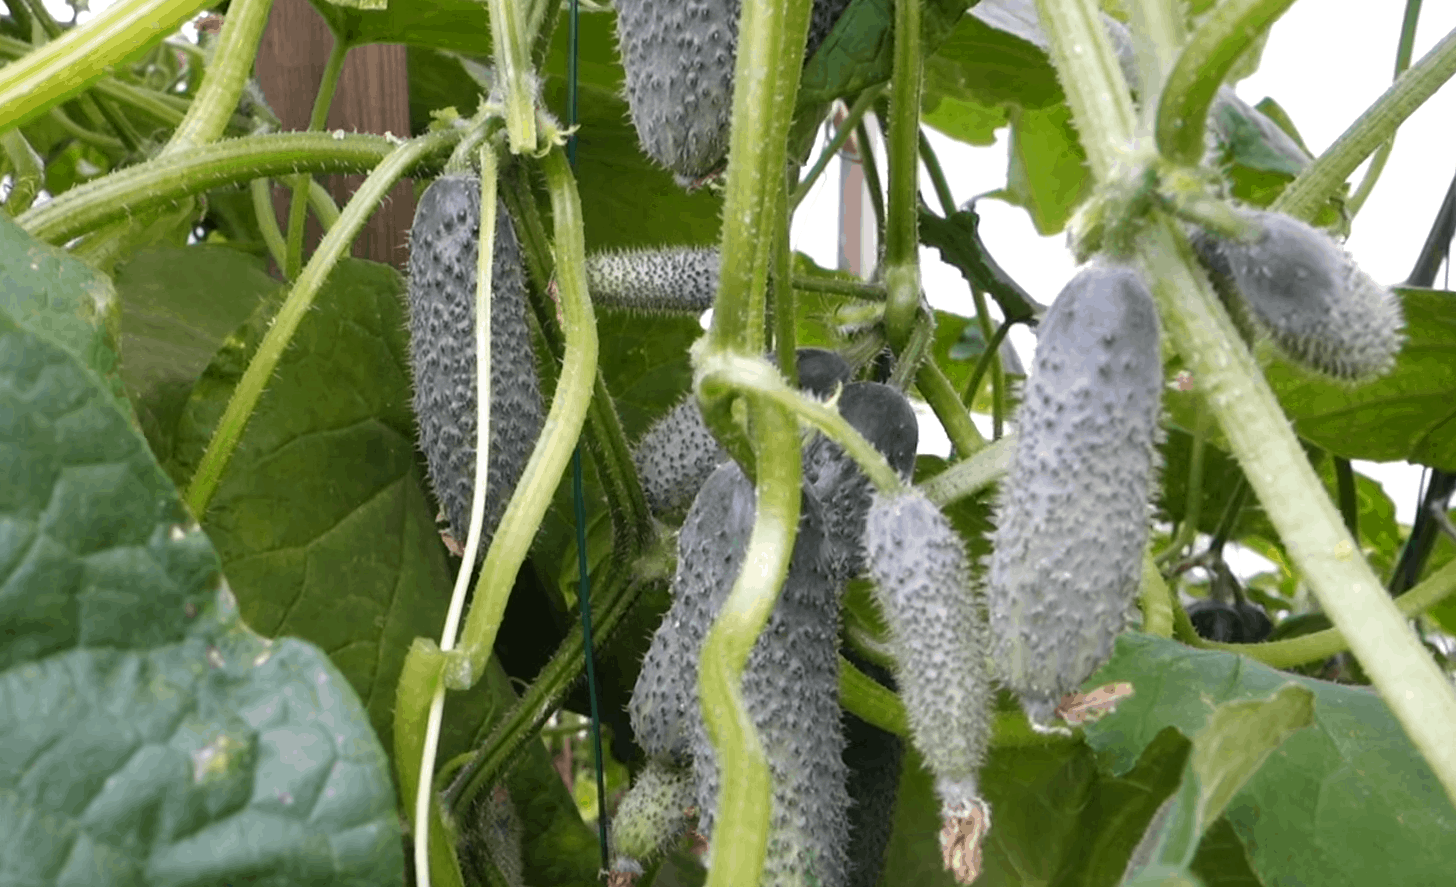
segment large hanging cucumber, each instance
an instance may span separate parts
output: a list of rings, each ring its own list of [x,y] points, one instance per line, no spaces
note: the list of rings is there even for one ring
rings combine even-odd
[[[632,120],[646,154],[677,175],[680,184],[689,185],[716,171],[727,157],[729,137],[740,0],[616,0],[617,30]],[[850,0],[815,0],[806,49],[811,56],[828,34]]]
[[[474,307],[480,212],[480,181],[473,176],[446,175],[433,182],[420,198],[410,239],[408,295],[415,412],[432,485],[456,540],[465,540],[473,487],[476,428],[476,359],[474,345]],[[488,543],[541,431],[543,410],[526,313],[526,287],[520,246],[504,204],[498,206],[492,277],[491,310],[491,398],[487,492],[482,542]]]
[[[1012,466],[1001,488],[988,580],[993,653],[1003,683],[1017,694],[1033,723],[1049,723],[1062,696],[1076,689],[1110,655],[1113,641],[1123,629],[1139,583],[1146,533],[1162,382],[1158,318],[1150,294],[1135,270],[1095,263],[1077,274],[1057,298],[1041,323],[1034,364],[1018,417],[1019,438]]]

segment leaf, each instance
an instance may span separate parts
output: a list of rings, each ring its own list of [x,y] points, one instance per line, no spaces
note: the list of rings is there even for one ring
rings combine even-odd
[[[1044,109],[1065,100],[1054,69],[1042,44],[1028,35],[1007,27],[1010,23],[996,14],[1000,10],[982,9],[979,4],[959,20],[945,41],[926,62],[924,104],[928,112],[947,100],[993,108],[1007,104],[1022,108]]]
[[[1456,330],[1456,294],[1446,291],[1411,288],[1396,289],[1405,309],[1407,341],[1391,374],[1357,387],[1321,379],[1279,360],[1270,365],[1265,374],[1299,435],[1344,458],[1377,461],[1409,461],[1456,472]]]
[[[487,5],[479,0],[386,0],[354,0],[350,4],[360,8],[347,8],[330,0],[311,0],[313,6],[325,20],[337,38],[352,46],[374,43],[398,43],[452,50],[488,56],[493,53]]]
[[[116,347],[119,315],[116,293],[109,278],[60,249],[36,241],[7,216],[0,213],[0,277],[6,284],[0,288],[0,311],[7,312],[15,323],[77,357],[83,365],[101,375],[120,401],[122,390]]]
[[[1006,318],[1014,322],[1032,322],[1044,309],[1025,290],[1000,267],[981,240],[978,229],[980,218],[972,206],[943,218],[922,208],[919,213],[919,236],[922,243],[937,248],[943,261],[956,267],[971,286],[991,295]]]
[[[1086,168],[1086,156],[1073,128],[1070,109],[1063,103],[1041,109],[1020,109],[1011,113],[1012,131],[1007,187],[995,195],[1028,210],[1039,234],[1045,236],[1061,231],[1075,208],[1090,190],[1092,182]]]
[[[1127,770],[1147,742],[1167,725],[1193,736],[1205,726],[1215,706],[1226,701],[1263,698],[1291,681],[1315,694],[1314,724],[1287,739],[1231,800],[1224,814],[1248,849],[1251,868],[1267,884],[1367,885],[1387,880],[1395,883],[1438,884],[1449,880],[1452,842],[1456,837],[1456,811],[1385,705],[1373,692],[1289,675],[1233,654],[1193,650],[1167,640],[1129,632],[1118,639],[1113,659],[1086,684],[1090,687],[1121,680],[1133,682],[1136,692],[1113,713],[1086,728],[1086,740],[1105,757],[1115,773]]]
[[[174,489],[106,384],[74,355],[20,326],[7,305],[0,313],[0,446],[20,483],[0,484],[0,692],[0,854],[7,882],[176,885],[210,883],[371,885],[400,880],[403,864],[395,802],[384,755],[352,690],[319,651],[300,641],[266,642],[241,623],[209,539],[192,524]]]
[[[344,260],[337,266],[298,327],[250,421],[203,519],[233,584],[244,619],[266,636],[293,635],[312,641],[327,652],[360,695],[379,735],[390,735],[396,682],[411,638],[439,636],[452,583],[418,457],[410,399],[408,341],[403,313],[403,283],[393,268],[359,260]],[[192,391],[177,433],[176,472],[188,478],[241,374],[270,323],[276,300],[262,305],[217,355]],[[444,758],[464,750],[482,720],[488,700],[466,694],[454,694],[440,751]]]
[[[797,102],[800,110],[813,107],[836,98],[856,94],[868,87],[888,81],[893,70],[893,0],[852,0],[812,58],[807,60],[803,70]],[[962,17],[971,0],[925,0],[922,12],[922,52],[932,54]]]
[[[171,455],[171,436],[193,384],[224,340],[280,284],[267,274],[265,261],[228,247],[199,245],[182,248],[162,248],[139,251],[116,271],[116,288],[121,301],[121,326],[122,378],[142,428],[159,460],[166,461]]]

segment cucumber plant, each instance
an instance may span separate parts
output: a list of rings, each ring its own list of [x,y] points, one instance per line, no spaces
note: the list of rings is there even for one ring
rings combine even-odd
[[[80,23],[23,0],[0,14],[0,276],[0,681],[2,873],[27,884],[68,881],[316,883],[611,884],[1134,883],[1445,883],[1456,843],[1456,703],[1448,660],[1456,570],[1446,551],[1406,558],[1390,502],[1349,461],[1405,459],[1456,470],[1444,355],[1456,345],[1449,292],[1379,285],[1342,250],[1402,121],[1456,72],[1456,36],[1411,63],[1418,3],[1402,21],[1401,77],[1324,152],[1309,152],[1276,104],[1245,105],[1228,81],[1260,64],[1262,37],[1293,0],[980,0],[740,0],[348,4],[311,0],[334,37],[306,128],[285,132],[265,91],[270,0],[234,0],[191,41],[173,34],[208,2],[119,0]],[[980,145],[1004,128],[1014,149],[1004,190],[1047,233],[1066,228],[1082,269],[1045,313],[989,253],[925,137],[926,127]],[[790,248],[814,182],[854,137],[884,249],[868,281],[816,268]],[[410,46],[396,82],[413,115],[387,135],[326,128],[346,65],[372,43]],[[927,308],[919,248],[935,244],[972,284],[962,313]],[[378,208],[404,202],[403,178],[421,182],[414,232],[363,259]],[[604,749],[600,790],[578,733],[589,651]],[[1279,572],[1236,577],[1236,604],[1221,603],[1223,552],[1238,544],[1266,555]],[[1019,388],[1000,346],[1017,322],[1037,328],[1038,358]],[[943,426],[951,456],[917,454],[920,421]],[[1392,599],[1379,582],[1398,559],[1409,590]],[[441,510],[466,556],[452,557],[433,521]],[[338,173],[364,175],[352,193],[322,183]],[[1307,795],[1317,783],[1322,815],[1305,830]],[[1349,196],[1343,183],[1373,153],[1377,160]]]

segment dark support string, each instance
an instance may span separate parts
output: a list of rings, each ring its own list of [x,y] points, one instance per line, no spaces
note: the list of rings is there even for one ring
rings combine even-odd
[[[597,819],[601,867],[605,872],[609,867],[609,858],[603,757],[591,617],[589,568],[588,564],[583,472],[580,443],[578,443],[572,459],[574,512],[579,570],[579,605],[584,644],[583,653],[590,705],[591,730],[597,797]],[[576,163],[577,138],[574,131],[578,117],[578,90],[579,12],[577,0],[571,0],[569,12],[568,96],[567,126],[573,130],[567,141],[568,159],[574,170]]]

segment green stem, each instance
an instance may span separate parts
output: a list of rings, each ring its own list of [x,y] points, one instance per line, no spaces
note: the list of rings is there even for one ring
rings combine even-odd
[[[766,264],[760,261],[759,234],[770,229],[775,194],[780,188],[787,160],[787,135],[797,91],[803,52],[792,51],[806,40],[810,4],[805,0],[777,3],[766,0],[746,0],[741,12],[735,70],[733,112],[720,253],[720,284],[708,337],[711,348],[752,354],[751,339],[763,328],[764,318],[751,316],[751,307],[766,284]],[[792,56],[793,64],[784,64],[785,55]]]
[[[79,94],[105,75],[108,68],[156,44],[201,10],[211,5],[214,0],[124,0],[98,13],[84,25],[76,28],[0,70],[0,130],[18,127],[55,106]]]
[[[499,97],[505,104],[505,117],[511,152],[516,154],[533,153],[537,150],[534,79],[520,6],[516,0],[488,0],[489,18]]]
[[[312,180],[310,175],[305,173],[292,177],[292,191],[289,207],[286,246],[286,261],[281,270],[286,278],[295,279],[302,264],[303,246],[308,194]],[[318,132],[324,128],[350,46],[336,35],[322,74],[309,121],[308,130]]]
[[[937,475],[920,483],[918,488],[936,505],[942,507],[975,495],[993,486],[1009,471],[1018,438],[1012,433],[986,446],[969,458],[959,462]]]
[[[750,393],[755,399],[771,401],[776,409],[786,410],[819,430],[840,445],[861,468],[876,487],[886,493],[903,489],[903,482],[881,453],[872,445],[832,407],[788,386],[775,368],[762,358],[727,355],[703,358],[699,372],[701,377],[700,388],[706,397],[713,401],[735,391]]]
[[[1338,491],[1339,507],[1345,526],[1352,537],[1359,540],[1359,504],[1355,479],[1349,460],[1341,457],[1334,457]]]
[[[1248,48],[1293,4],[1294,0],[1225,0],[1214,8],[1188,42],[1165,80],[1157,112],[1155,132],[1158,149],[1171,161],[1187,166],[1197,166],[1204,152],[1207,115],[1216,94],[1230,70]]]
[[[895,694],[861,671],[842,655],[839,658],[839,692],[842,707],[865,722],[904,739],[909,739],[907,716],[903,705]]]
[[[92,95],[84,95],[76,98],[85,113],[97,124],[104,122],[119,136],[119,140],[128,151],[139,151],[142,141],[134,127],[105,100]],[[63,30],[40,0],[22,0],[21,4],[12,2],[11,7],[27,7],[33,22],[39,25],[44,32],[48,42],[62,36]]]
[[[0,133],[0,143],[10,167],[11,189],[5,201],[5,211],[12,216],[16,216],[29,209],[36,196],[44,186],[44,165],[25,137],[18,129]]]
[[[910,335],[897,356],[888,383],[901,390],[907,390],[932,347],[934,338],[934,318],[928,314],[917,314],[917,321],[912,328]]]
[[[1187,39],[1186,30],[1181,3],[1176,0],[1131,0],[1131,30],[1142,37],[1145,43],[1138,51],[1138,65],[1139,83],[1129,85],[1137,89],[1143,124],[1147,132],[1153,130],[1167,72],[1172,70]]]
[[[1358,214],[1378,181],[1393,149],[1394,136],[1381,144],[1355,192],[1346,203],[1346,211],[1351,218]],[[1413,46],[1422,0],[1407,0],[1397,51],[1394,75],[1397,80],[1409,67],[1413,52]]]
[[[337,139],[321,133],[284,133],[227,140],[204,145],[181,155],[154,159],[122,169],[62,193],[48,203],[24,213],[17,221],[35,238],[52,243],[62,243],[110,222],[158,205],[169,204],[216,187],[305,170],[320,173],[364,172],[378,165],[397,148],[381,136],[351,134]],[[446,142],[430,141],[431,146]]]
[[[1351,646],[1344,633],[1337,627],[1284,640],[1257,644],[1225,644],[1198,638],[1194,646],[1241,654],[1276,668],[1289,668],[1309,662],[1319,661],[1349,649]],[[1442,567],[1418,585],[1394,600],[1395,607],[1403,617],[1415,617],[1456,593],[1456,561]]]
[[[783,185],[776,201],[777,219],[773,240],[774,260],[771,313],[774,326],[774,347],[781,374],[793,387],[798,387],[797,357],[796,353],[797,325],[796,300],[792,276],[792,259],[790,239],[792,212],[789,202],[792,185],[791,177],[786,174],[783,179]]]
[[[48,112],[49,116],[68,134],[82,142],[99,148],[108,152],[116,152],[124,150],[124,144],[116,137],[96,132],[76,122],[58,106]]]
[[[268,19],[273,0],[236,0],[229,8],[212,60],[187,113],[162,151],[161,156],[185,152],[199,145],[215,141],[222,136],[230,120],[251,72],[258,45]]]
[[[767,758],[741,694],[740,681],[751,650],[771,614],[787,572],[797,530],[801,500],[801,461],[796,423],[788,412],[755,398],[755,432],[760,445],[757,452],[756,517],[740,574],[705,638],[700,656],[698,681],[702,715],[719,765],[720,774],[715,827],[714,859],[706,887],[758,884],[766,853],[770,810],[770,782]]]
[[[259,178],[253,180],[249,185],[252,204],[256,220],[265,244],[274,262],[280,269],[284,267],[286,252],[286,244],[283,234],[278,225],[271,193],[271,179]]]
[[[935,361],[927,361],[921,364],[916,377],[917,387],[940,421],[959,456],[963,458],[973,455],[985,447],[987,443],[975,427],[958,393]]]
[[[876,221],[876,230],[882,234],[886,228],[886,209],[880,175],[874,155],[868,127],[863,119],[856,125],[856,134],[859,160],[865,181],[865,186]]]
[[[849,296],[870,301],[883,302],[887,296],[883,286],[861,281],[799,275],[794,275],[793,284],[796,289],[807,291]]]
[[[998,327],[987,343],[986,349],[978,359],[977,363],[961,395],[962,401],[967,409],[971,409],[973,401],[979,392],[982,381],[994,362],[999,366],[998,351],[1014,322],[1005,319]],[[999,433],[994,436],[999,439]]]
[[[795,209],[807,195],[828,164],[839,152],[850,137],[865,114],[882,93],[885,87],[882,83],[864,90],[848,110],[832,139],[820,154],[815,163],[793,191],[790,203],[791,209]]]
[[[1331,196],[1363,160],[1394,134],[1401,123],[1443,85],[1456,71],[1456,30],[1453,30],[1406,72],[1323,153],[1290,184],[1270,208],[1302,220],[1312,219],[1322,203]]]
[[[308,196],[308,204],[324,232],[328,231],[337,223],[340,216],[339,208],[323,185],[316,180],[311,180]]]
[[[328,276],[394,182],[431,153],[449,144],[457,134],[453,132],[440,132],[421,137],[399,146],[368,176],[348,204],[337,225],[324,238],[296,282],[234,390],[188,488],[185,499],[194,516],[203,516],[268,380],[307,310]],[[205,149],[200,148],[188,153],[193,155]]]
[[[1003,437],[1003,425],[1005,418],[1005,384],[1004,371],[1000,358],[1000,339],[1010,327],[1010,321],[1003,322],[1000,334],[993,333],[985,295],[979,288],[972,286],[972,294],[977,314],[977,320],[983,340],[989,344],[982,360],[988,359],[992,378],[993,420],[993,440]]]
[[[1166,638],[1172,637],[1174,628],[1174,604],[1172,592],[1165,582],[1152,558],[1145,553],[1142,564],[1142,574],[1139,597],[1143,618],[1143,631],[1156,636]]]
[[[941,206],[944,214],[948,218],[958,211],[942,167],[923,129],[919,134],[919,147],[921,158]]]
[[[1394,606],[1342,524],[1254,360],[1203,276],[1180,228],[1160,213],[1141,232],[1135,247],[1158,304],[1166,335],[1188,364],[1273,525],[1335,626],[1341,629],[1378,691],[1452,797],[1456,799],[1456,745],[1448,740],[1456,731],[1456,693]],[[1126,143],[1128,116],[1120,116],[1099,97],[1115,96],[1122,77],[1110,60],[1094,0],[1039,1],[1043,23],[1051,34],[1052,53],[1095,177],[1105,183],[1118,168],[1117,145]],[[1456,36],[1451,34],[1434,53],[1447,52],[1456,66]],[[1395,87],[1424,76],[1414,69]],[[1327,192],[1310,187],[1305,192],[1322,195]]]
[[[598,342],[596,325],[585,280],[585,257],[580,199],[563,150],[554,147],[541,161],[552,205],[556,262],[555,272],[566,337],[565,356],[553,398],[539,437],[501,519],[481,571],[460,646],[460,670],[446,677],[451,687],[468,688],[482,672],[492,649],[515,577],[528,552],[581,433],[597,372]]]

